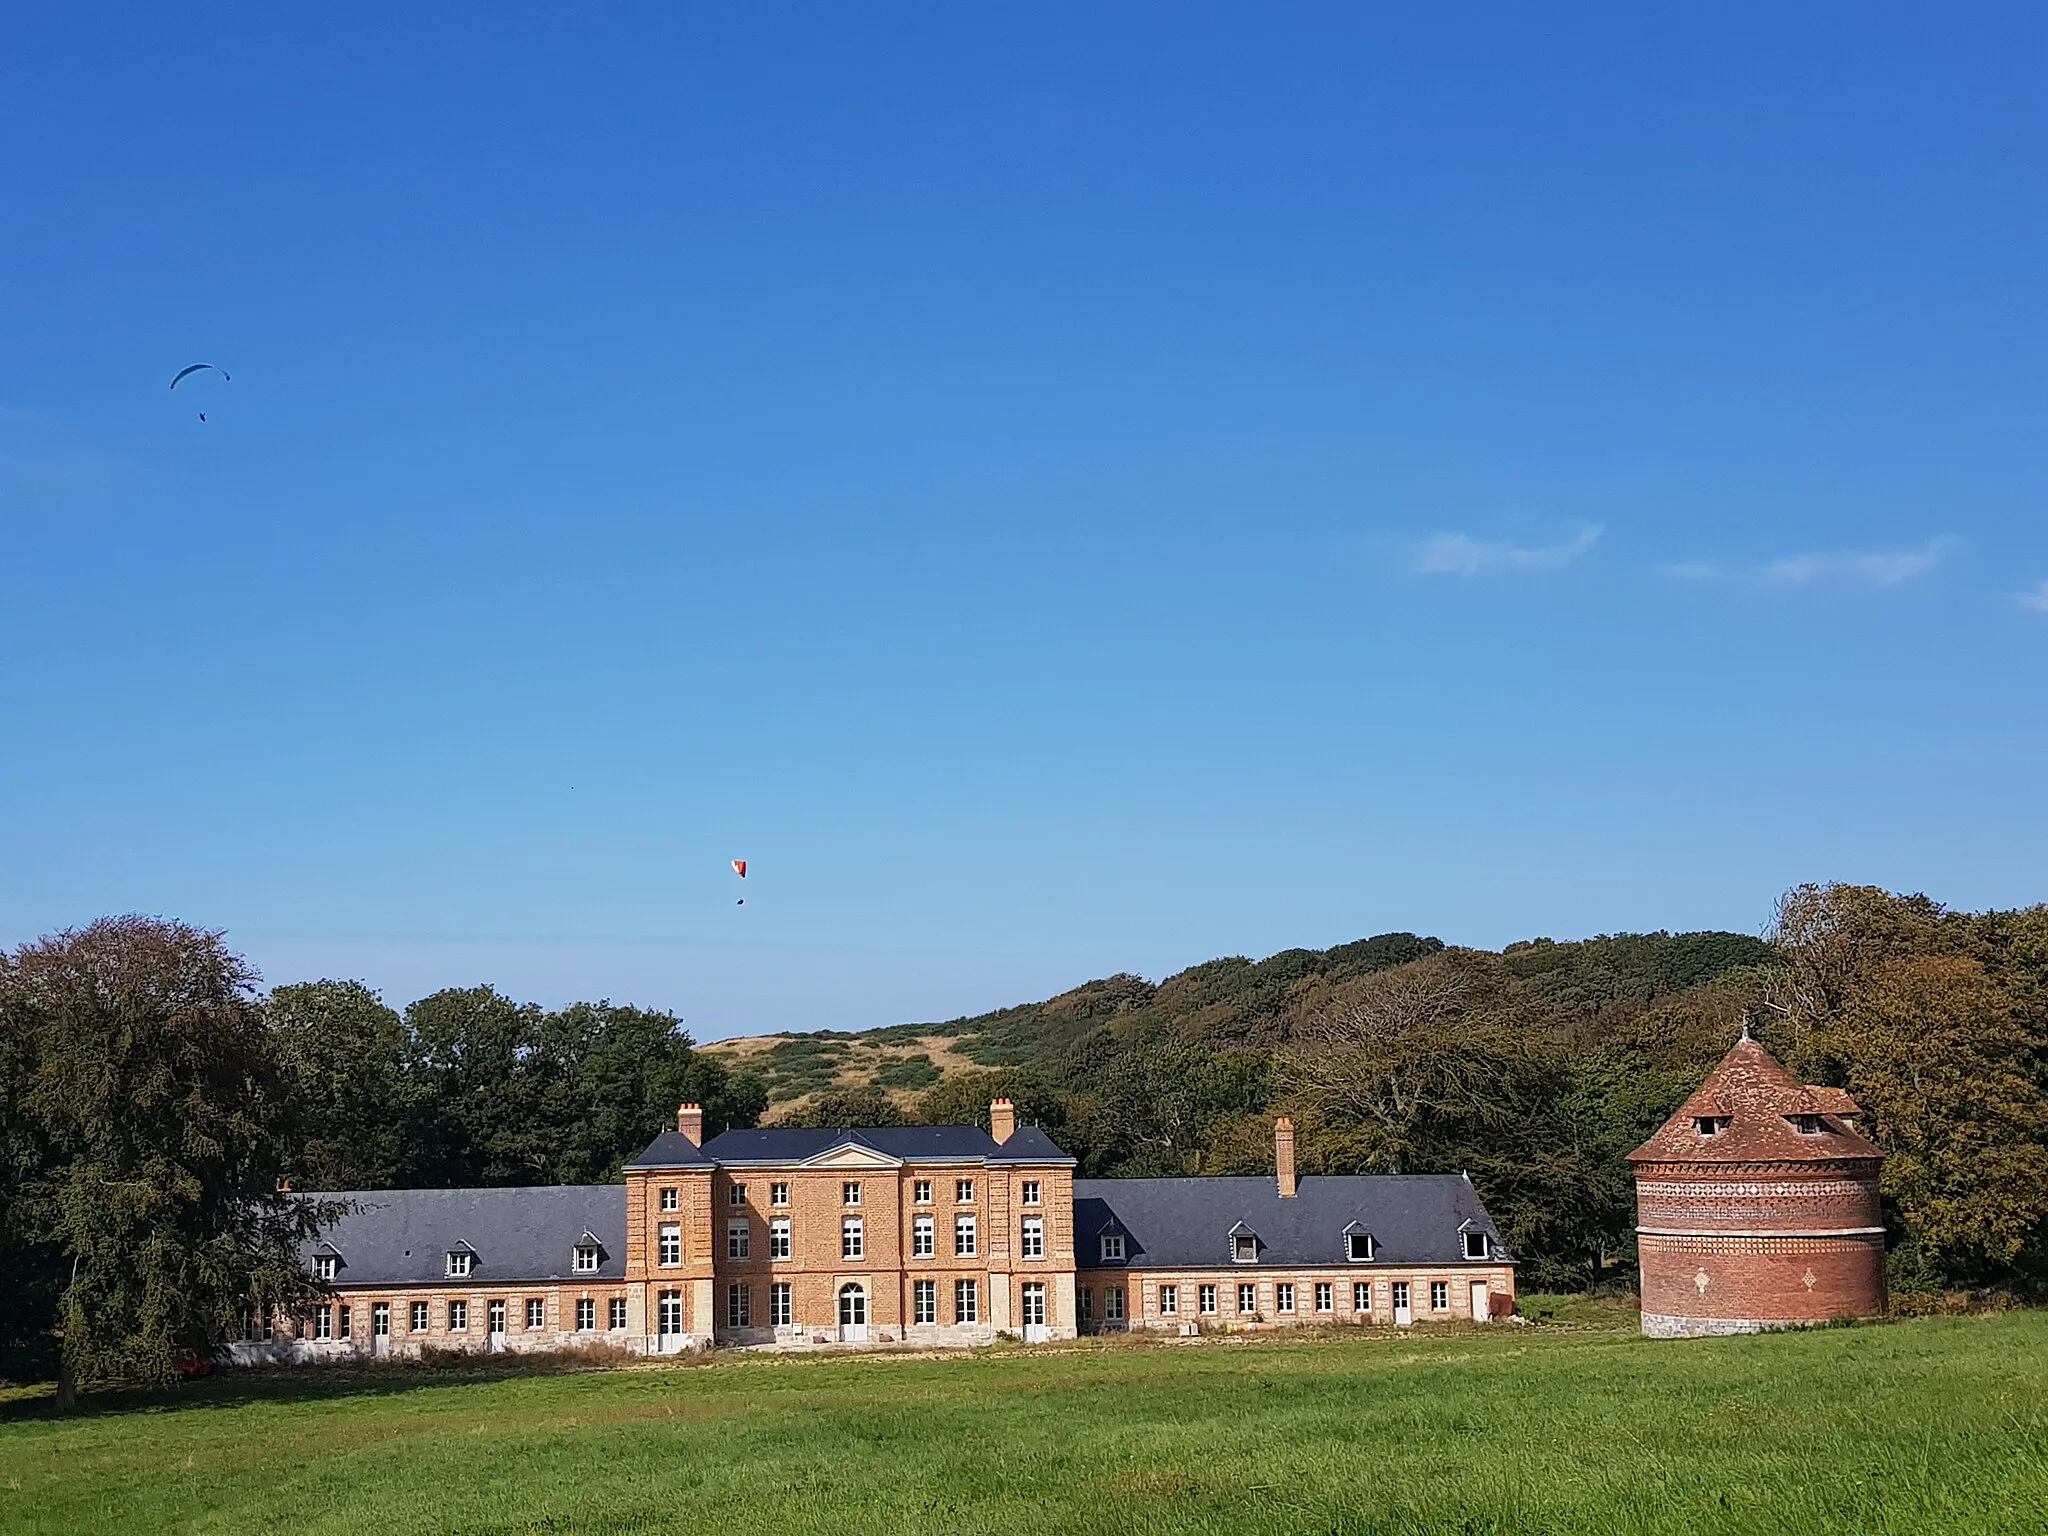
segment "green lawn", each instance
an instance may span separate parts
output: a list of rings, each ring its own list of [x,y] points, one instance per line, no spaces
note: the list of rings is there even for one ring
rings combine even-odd
[[[1288,1342],[1080,1345],[935,1358],[721,1359],[717,1364],[522,1376],[453,1376],[418,1370],[227,1377],[168,1397],[102,1402],[91,1415],[57,1422],[38,1401],[0,1407],[0,1531],[589,1532],[1235,1532],[2040,1532],[2048,1528],[2048,1313],[1942,1319],[1741,1339],[1655,1344],[1613,1330],[1597,1311],[1548,1326]]]

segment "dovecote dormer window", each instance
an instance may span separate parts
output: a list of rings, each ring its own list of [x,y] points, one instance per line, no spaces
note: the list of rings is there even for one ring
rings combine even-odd
[[[1485,1232],[1468,1230],[1463,1235],[1464,1257],[1468,1260],[1483,1260],[1489,1257],[1489,1238]]]
[[[447,1251],[445,1273],[448,1278],[460,1278],[469,1276],[472,1272],[475,1254],[463,1248]]]
[[[1818,1114],[1801,1113],[1792,1117],[1799,1134],[1808,1136],[1822,1134],[1826,1128],[1822,1116]]]

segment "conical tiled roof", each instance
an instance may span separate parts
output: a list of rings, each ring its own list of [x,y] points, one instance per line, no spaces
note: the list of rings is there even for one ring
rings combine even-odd
[[[1883,1153],[1854,1127],[1853,1119],[1861,1110],[1843,1089],[1803,1085],[1746,1032],[1680,1109],[1647,1141],[1628,1156],[1633,1163],[1825,1162],[1846,1159],[1878,1159]],[[1796,1116],[1819,1116],[1819,1133],[1801,1133]],[[1698,1123],[1711,1117],[1716,1123],[1715,1135],[1701,1135]]]

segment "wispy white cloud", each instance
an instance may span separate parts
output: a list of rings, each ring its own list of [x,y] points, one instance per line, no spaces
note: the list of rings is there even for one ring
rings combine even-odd
[[[1712,561],[1688,561],[1660,566],[1660,573],[1673,579],[1700,582],[1729,582],[1780,587],[1795,587],[1830,583],[1882,589],[1898,586],[1935,568],[1953,548],[1955,541],[1944,535],[1917,549],[1815,552],[1777,558],[1756,566],[1730,565]]]
[[[2040,585],[2030,592],[2022,595],[2020,601],[2023,606],[2041,612],[2048,612],[2048,580],[2044,580]]]
[[[1572,538],[1559,544],[1536,546],[1518,545],[1505,540],[1487,540],[1456,532],[1436,533],[1413,546],[1415,569],[1424,574],[1443,574],[1470,577],[1491,571],[1532,572],[1555,570],[1573,563],[1594,548],[1602,530],[1597,525],[1580,524]]]

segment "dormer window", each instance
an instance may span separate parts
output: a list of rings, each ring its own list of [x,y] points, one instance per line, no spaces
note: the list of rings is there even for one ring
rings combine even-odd
[[[1464,1257],[1468,1260],[1483,1260],[1489,1257],[1489,1238],[1485,1232],[1468,1230],[1463,1235]]]
[[[572,1272],[580,1274],[592,1274],[598,1272],[600,1265],[600,1250],[598,1244],[586,1242],[577,1244],[573,1250]]]
[[[1823,1133],[1826,1129],[1822,1115],[1816,1114],[1802,1113],[1791,1117],[1794,1121],[1797,1131],[1802,1135],[1818,1135]]]
[[[340,1263],[339,1255],[330,1253],[316,1255],[314,1261],[315,1274],[320,1281],[329,1282],[336,1280]]]
[[[445,1273],[447,1277],[454,1278],[468,1277],[471,1273],[475,1256],[473,1252],[466,1250],[451,1250],[447,1253]]]
[[[1104,1233],[1099,1238],[1100,1260],[1107,1262],[1122,1262],[1126,1256],[1126,1244],[1124,1235],[1115,1233]]]
[[[1375,1241],[1369,1233],[1354,1231],[1346,1234],[1347,1259],[1352,1262],[1370,1262],[1375,1256]]]
[[[1719,1118],[1712,1116],[1700,1116],[1695,1119],[1697,1134],[1703,1138],[1710,1138],[1718,1134],[1719,1128]]]
[[[1236,1232],[1231,1235],[1230,1242],[1231,1260],[1236,1263],[1255,1263],[1258,1259],[1259,1240],[1256,1235],[1248,1232]]]

